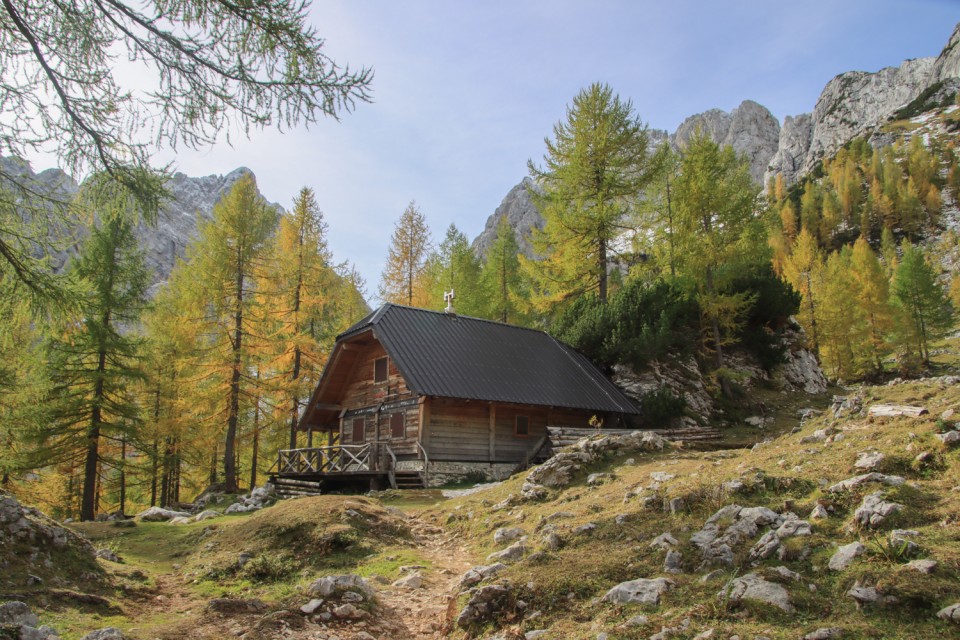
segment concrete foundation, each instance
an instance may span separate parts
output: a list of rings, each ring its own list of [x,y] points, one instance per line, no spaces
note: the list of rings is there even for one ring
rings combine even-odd
[[[449,461],[431,461],[428,470],[429,487],[438,487],[448,483],[463,480],[469,477],[477,477],[478,481],[482,478],[487,481],[496,481],[503,480],[510,476],[516,467],[516,463],[463,462]],[[422,460],[397,461],[396,470],[401,471],[422,471],[424,464]]]

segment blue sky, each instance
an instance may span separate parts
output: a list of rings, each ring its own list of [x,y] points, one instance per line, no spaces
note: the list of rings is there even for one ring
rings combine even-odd
[[[156,157],[193,176],[227,172],[241,165],[252,168],[267,199],[288,206],[299,187],[312,186],[329,225],[329,242],[337,259],[354,262],[367,282],[368,299],[373,301],[394,224],[410,200],[416,200],[438,238],[452,221],[472,239],[509,189],[525,177],[527,159],[541,159],[545,139],[577,91],[595,81],[607,82],[623,98],[632,99],[637,114],[652,127],[673,130],[685,117],[714,107],[730,111],[746,98],[767,106],[777,118],[811,111],[825,83],[846,70],[874,71],[912,58],[937,55],[960,19],[960,0],[758,2],[626,1],[565,1],[315,0],[311,16],[332,57],[353,67],[370,66],[375,70],[372,104],[363,104],[337,122],[329,119],[307,130],[253,132],[249,140],[234,134],[232,147],[222,144],[200,152],[173,154],[161,151]]]

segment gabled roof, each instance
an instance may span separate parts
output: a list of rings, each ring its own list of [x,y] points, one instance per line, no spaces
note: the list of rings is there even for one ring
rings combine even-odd
[[[379,340],[403,376],[410,390],[419,395],[568,408],[629,414],[639,414],[638,408],[583,355],[544,332],[486,320],[387,303],[338,336],[337,347],[369,331]]]

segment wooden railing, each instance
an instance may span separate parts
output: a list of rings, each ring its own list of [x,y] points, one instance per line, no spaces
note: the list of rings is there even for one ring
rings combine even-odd
[[[301,449],[279,450],[277,461],[269,472],[284,475],[299,475],[333,473],[344,473],[371,470],[371,457],[372,447],[370,443],[362,445],[340,445]]]
[[[429,487],[429,457],[426,450],[418,440],[416,444],[418,452],[423,460],[423,469],[421,472],[421,476],[424,487]]]

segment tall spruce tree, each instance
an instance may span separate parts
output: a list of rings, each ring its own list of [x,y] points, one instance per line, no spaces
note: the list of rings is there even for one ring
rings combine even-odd
[[[399,219],[392,234],[387,261],[382,274],[378,291],[380,298],[386,302],[391,302],[413,306],[430,306],[428,284],[425,280],[427,273],[427,262],[432,246],[430,232],[424,216],[412,200]]]
[[[596,83],[580,91],[567,109],[566,118],[553,126],[553,140],[545,138],[546,150],[542,167],[530,161],[527,168],[542,189],[532,195],[544,218],[544,228],[533,232],[532,240],[537,259],[522,261],[536,285],[536,303],[542,309],[588,292],[596,292],[603,304],[608,297],[608,276],[614,239],[626,229],[628,214],[638,196],[660,171],[661,155],[651,153],[647,128],[634,113],[632,103],[620,99],[608,85]]]
[[[134,438],[140,420],[133,392],[135,384],[143,375],[139,360],[140,339],[128,332],[137,323],[144,308],[148,277],[142,252],[138,248],[131,221],[124,209],[132,204],[124,189],[106,176],[96,178],[81,200],[87,209],[99,213],[100,221],[92,227],[70,269],[80,281],[87,283],[88,291],[82,302],[80,317],[53,327],[47,346],[52,377],[50,429],[44,433],[45,450],[53,461],[78,457],[82,458],[83,474],[80,516],[81,520],[92,520],[98,512],[98,480],[105,457],[101,446],[104,438],[117,440]],[[122,467],[127,461],[114,459],[109,464]]]
[[[940,335],[952,325],[952,307],[945,294],[944,288],[937,282],[935,272],[926,259],[922,250],[905,240],[901,246],[902,256],[894,274],[890,290],[894,305],[899,311],[899,342],[906,350],[916,353],[925,364],[929,362],[930,354],[929,343],[931,339]]]

